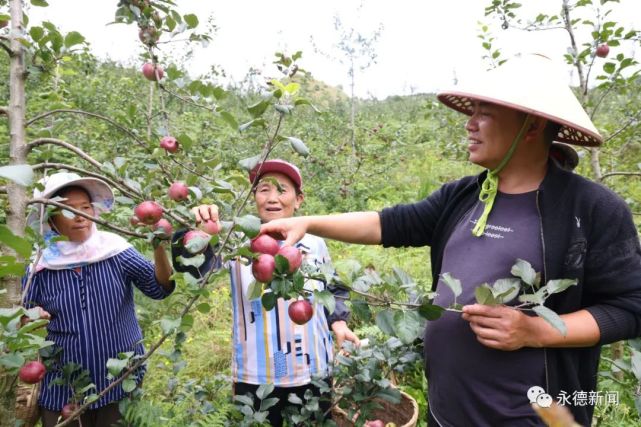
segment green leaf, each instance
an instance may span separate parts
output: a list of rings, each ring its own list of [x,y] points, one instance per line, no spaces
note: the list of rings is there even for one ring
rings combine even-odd
[[[137,385],[136,384],[135,380],[134,380],[130,378],[126,378],[122,383],[122,387],[124,392],[129,393],[135,390]]]
[[[191,257],[178,256],[176,259],[181,265],[186,266],[192,266],[197,268],[201,266],[205,261],[205,257],[203,254],[199,254]],[[191,241],[187,244],[193,246]],[[203,240],[205,239],[200,239]],[[197,252],[199,251],[194,251]]]
[[[264,308],[268,311],[273,309],[276,304],[277,300],[276,294],[273,292],[266,292],[262,295],[261,300],[261,302]]]
[[[493,295],[491,288],[486,284],[482,284],[484,285],[478,286],[475,290],[475,295],[477,303],[485,305],[496,305],[497,303]]]
[[[424,318],[429,321],[435,320],[441,317],[442,313],[446,310],[443,307],[429,303],[430,302],[424,302],[418,309],[418,313]]]
[[[80,33],[75,31],[71,31],[66,35],[64,40],[64,44],[66,48],[69,48],[75,45],[83,43],[85,41],[85,37],[81,34]]]
[[[274,385],[272,384],[261,384],[256,391],[256,396],[261,400],[265,399],[268,396],[272,393],[274,389]]]
[[[163,318],[162,318],[160,322],[161,330],[162,330],[164,334],[170,334],[180,327],[181,323],[181,318],[173,319],[165,317]]]
[[[253,406],[253,399],[247,396],[243,395],[236,395],[232,398],[234,398],[234,400],[248,406]]]
[[[0,366],[3,366],[9,369],[13,369],[20,368],[25,362],[25,358],[19,353],[10,353],[0,356]]]
[[[239,125],[235,117],[230,113],[226,111],[221,111],[220,114],[221,118],[227,123],[235,130],[239,128]]]
[[[287,274],[287,273],[289,269],[289,261],[284,256],[277,254],[275,257],[276,271],[281,274]]]
[[[614,63],[610,62],[606,62],[603,66],[603,69],[607,74],[611,74],[615,71],[616,67]]]
[[[531,286],[535,286],[536,278],[536,273],[529,262],[525,261],[521,259],[517,259],[515,263],[511,269],[511,273],[515,276],[519,277],[527,284]]]
[[[253,215],[246,215],[242,217],[235,217],[234,220],[236,224],[235,228],[239,228],[247,237],[252,238],[258,235],[260,230],[261,224],[261,219]]]
[[[199,312],[204,314],[208,314],[211,310],[211,306],[207,303],[201,303],[196,307]]]
[[[556,280],[550,280],[545,287],[546,287],[549,294],[553,294],[562,292],[568,288],[577,285],[577,280],[573,279],[558,279]]]
[[[565,337],[567,334],[567,328],[564,322],[558,314],[550,309],[542,305],[538,305],[533,307],[533,311],[561,333]]]
[[[16,235],[5,225],[0,224],[0,242],[13,249],[17,254],[26,259],[30,257],[32,250],[32,246],[30,242],[26,239],[22,237]]]
[[[274,104],[274,109],[276,109],[279,113],[284,114],[289,114],[293,110],[294,106],[290,105]]]
[[[441,273],[441,278],[446,285],[451,289],[454,294],[455,298],[461,295],[462,291],[462,288],[460,280],[456,279],[449,274],[451,273],[443,273],[442,275]]]
[[[298,98],[294,101],[294,105],[296,106],[303,105],[308,105],[317,113],[321,113],[321,109],[320,111],[314,104],[312,104],[310,100],[303,98]]]
[[[536,292],[538,293],[532,294],[527,294],[519,295],[518,300],[519,302],[526,303],[530,303],[534,304],[541,305],[544,303],[544,298],[542,293]]]
[[[396,404],[400,403],[401,397],[400,391],[398,389],[392,388],[386,388],[388,389],[383,389],[376,392],[375,396],[390,402]]]
[[[198,26],[199,22],[198,17],[194,14],[185,14],[187,15],[183,15],[183,19],[186,24],[187,24],[188,29],[192,29]]]
[[[263,293],[263,284],[255,280],[248,286],[248,288],[246,294],[246,298],[250,301],[261,297]]]
[[[260,126],[265,127],[265,123],[264,119],[260,118],[258,118],[250,121],[239,126],[238,131],[242,132],[253,126]]]
[[[386,309],[379,312],[376,316],[375,320],[376,324],[383,333],[387,335],[393,336],[395,335],[394,330],[394,310]]]
[[[4,166],[0,167],[0,177],[6,178],[13,181],[18,185],[27,186],[31,184],[33,180],[33,171],[30,165],[12,165],[8,166]]]
[[[511,301],[518,296],[521,286],[520,280],[515,278],[509,278],[505,279],[500,279],[495,282],[492,287],[494,297],[499,303],[503,304]]]
[[[286,92],[287,92],[290,94],[295,94],[300,88],[300,84],[298,83],[292,82],[288,84],[284,88]]]
[[[123,359],[117,358],[110,358],[107,362],[106,366],[110,375],[113,377],[119,376],[123,370],[127,367],[129,360],[128,358]]]
[[[32,39],[36,42],[40,40],[44,35],[44,31],[42,27],[39,26],[35,26],[30,28],[29,33]]]
[[[250,171],[256,167],[260,161],[262,156],[261,155],[257,155],[252,157],[240,160],[238,163],[240,167],[249,172]]]
[[[332,293],[326,289],[322,291],[314,291],[313,293],[315,302],[320,304],[324,306],[328,311],[330,315],[334,312],[336,303],[335,299]]]
[[[406,311],[403,310],[395,312],[394,316],[394,324],[395,334],[404,344],[409,344],[419,337],[422,330],[423,323],[419,315],[416,311]]]
[[[279,402],[278,398],[273,397],[271,398],[267,398],[261,401],[260,407],[260,411],[266,411],[270,408],[277,404]]]
[[[262,100],[252,105],[247,107],[248,112],[253,116],[251,117],[257,118],[261,116],[266,110],[270,104],[270,100]]]
[[[44,0],[31,0],[31,4],[34,6],[42,7],[46,7],[50,5]]]
[[[633,353],[631,357],[631,368],[632,372],[635,376],[638,381],[641,381],[641,352],[635,351],[633,351]]]
[[[302,140],[299,139],[294,137],[287,137],[287,138],[290,142],[292,147],[296,152],[306,158],[309,154],[309,150]]]
[[[290,393],[288,396],[288,402],[294,404],[298,405],[302,405],[303,403],[302,399],[295,394],[294,393]]]

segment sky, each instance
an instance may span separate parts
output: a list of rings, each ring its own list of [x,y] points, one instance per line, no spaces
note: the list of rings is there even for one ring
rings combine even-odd
[[[175,0],[179,11],[197,14],[203,27],[211,17],[218,29],[207,48],[197,48],[193,57],[184,65],[194,77],[216,65],[223,68],[232,81],[242,81],[250,68],[265,69],[265,75],[276,75],[270,67],[275,51],[292,52],[303,50],[301,66],[312,73],[314,77],[335,86],[349,87],[348,67],[338,62],[341,55],[335,44],[340,40],[334,27],[334,19],[338,16],[345,26],[367,35],[383,25],[375,48],[378,61],[363,71],[358,71],[355,78],[357,96],[383,98],[388,96],[435,91],[451,85],[455,78],[463,80],[486,68],[479,38],[479,21],[490,23],[484,16],[484,8],[491,0],[449,0],[445,1],[411,0],[334,0],[316,1],[294,0]],[[47,8],[32,7],[28,14],[33,24],[46,20],[52,21],[64,31],[79,31],[90,43],[94,55],[134,65],[142,63],[138,56],[141,50],[135,25],[106,25],[113,21],[117,0],[50,0]],[[561,30],[534,32],[504,30],[494,21],[491,30],[504,56],[532,52],[541,53],[561,63],[568,44],[567,33]],[[622,0],[611,17],[628,26],[641,29],[641,2],[637,0]],[[523,0],[523,9],[533,16],[538,12],[557,14],[562,0]],[[164,46],[160,53],[161,62],[167,51]],[[180,45],[172,43],[172,48],[180,50]],[[621,48],[612,48],[611,56]]]

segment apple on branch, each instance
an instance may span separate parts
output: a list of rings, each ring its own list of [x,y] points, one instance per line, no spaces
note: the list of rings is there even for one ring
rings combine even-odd
[[[78,404],[74,403],[68,403],[62,407],[61,416],[63,420],[70,418],[73,413],[79,408]]]
[[[281,246],[278,251],[277,254],[282,256],[286,258],[289,264],[289,268],[288,271],[290,274],[295,272],[302,264],[302,253],[296,248],[292,246]]]
[[[263,234],[251,240],[250,247],[252,252],[269,254],[274,256],[279,252],[280,246],[277,240],[266,234]]]
[[[163,209],[160,205],[153,201],[144,201],[137,206],[134,210],[135,216],[139,219],[141,223],[148,225],[152,225],[158,222],[161,218],[163,213]]]
[[[169,237],[171,236],[173,232],[173,228],[171,224],[167,219],[163,218],[161,218],[158,222],[153,225],[152,228],[155,231],[159,231],[160,238],[161,237]]]
[[[291,320],[295,323],[299,325],[304,325],[312,318],[313,314],[313,308],[311,304],[308,300],[302,299],[303,300],[298,300],[290,304],[288,310],[288,314]]]
[[[275,268],[275,260],[273,255],[267,254],[262,254],[252,261],[252,271],[253,275],[257,281],[264,283],[268,283],[272,281]]]
[[[151,81],[155,81],[163,78],[164,74],[164,71],[162,67],[157,64],[155,68],[153,63],[145,63],[142,67],[142,72],[145,78]]]
[[[41,381],[44,377],[46,373],[46,369],[43,363],[39,361],[31,361],[26,363],[20,368],[18,376],[19,376],[20,380],[28,384],[35,384]]]
[[[607,57],[609,53],[609,47],[607,43],[602,43],[604,44],[599,45],[596,50],[596,56],[603,58]]]
[[[166,136],[161,139],[160,143],[160,147],[164,149],[168,152],[170,153],[174,153],[178,151],[179,147],[179,143],[177,139],[175,137],[171,136]]]
[[[181,182],[175,182],[170,185],[168,191],[168,195],[170,199],[180,202],[188,199],[189,195],[189,188],[185,183]]]
[[[199,254],[204,252],[209,244],[212,235],[210,235],[201,230],[189,230],[183,237],[183,245],[188,252],[193,255]]]
[[[153,46],[158,41],[159,37],[159,33],[157,29],[152,26],[147,27],[139,29],[139,38],[142,43],[148,46]]]
[[[210,235],[215,235],[219,233],[221,228],[219,223],[218,221],[206,220],[200,224],[200,228],[205,232]]]

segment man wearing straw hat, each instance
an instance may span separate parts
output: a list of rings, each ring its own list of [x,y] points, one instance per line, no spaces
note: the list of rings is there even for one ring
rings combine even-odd
[[[641,335],[641,252],[638,235],[628,208],[622,199],[606,188],[570,172],[548,158],[552,140],[580,146],[600,146],[602,138],[551,60],[535,54],[512,59],[479,77],[471,84],[440,93],[437,98],[447,106],[469,116],[467,123],[469,161],[486,169],[483,173],[446,184],[425,199],[413,204],[399,205],[376,212],[363,212],[276,220],[262,226],[262,233],[281,234],[289,244],[307,233],[353,243],[381,244],[387,247],[430,246],[433,286],[437,293],[434,303],[444,307],[452,304],[454,295],[439,279],[446,272],[461,280],[463,291],[456,301],[464,305],[462,315],[451,311],[427,325],[424,338],[430,425],[453,426],[542,425],[530,405],[529,390],[535,386],[557,400],[559,395],[596,394],[596,377],[601,345]],[[543,283],[553,279],[577,279],[577,285],[548,298],[545,305],[560,315],[568,330],[565,336],[543,319],[505,305],[491,306],[475,304],[474,290],[480,284],[511,276],[511,267],[517,258],[528,261],[541,276]],[[579,424],[590,425],[596,398],[582,405],[565,402]]]

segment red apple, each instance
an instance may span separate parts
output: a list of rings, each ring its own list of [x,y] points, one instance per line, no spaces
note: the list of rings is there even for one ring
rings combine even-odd
[[[596,56],[603,58],[607,57],[609,53],[609,47],[607,43],[602,43],[604,44],[599,45],[596,50]]]
[[[153,46],[159,39],[159,35],[158,31],[155,27],[151,26],[145,28],[141,28],[138,33],[140,41],[144,44],[149,46]],[[149,80],[154,80],[153,78]]]
[[[308,300],[297,300],[289,305],[288,312],[290,319],[295,323],[299,325],[305,324],[312,318],[313,314],[313,308],[311,304]]]
[[[168,152],[171,153],[175,153],[179,148],[179,143],[177,139],[175,137],[171,136],[166,136],[162,138],[160,143],[160,147],[164,149]]]
[[[141,223],[139,218],[134,215],[135,216],[131,216],[129,221],[130,225],[135,226],[133,227],[140,225]]]
[[[254,259],[252,265],[252,271],[253,275],[257,281],[264,283],[268,283],[272,281],[275,268],[275,260],[273,255],[267,254],[261,254],[258,258]]]
[[[153,225],[152,228],[154,231],[159,230],[161,231],[160,237],[170,237],[173,232],[173,228],[171,224],[167,219],[163,218],[161,218],[158,222]]]
[[[189,196],[189,190],[187,185],[182,182],[175,182],[171,184],[168,190],[168,194],[169,198],[175,201],[182,201],[186,200]]]
[[[157,64],[155,69],[153,63],[145,63],[142,68],[142,72],[145,78],[151,81],[155,81],[158,79],[162,79],[164,75],[164,71],[162,67]]]
[[[211,237],[210,235],[201,230],[189,230],[183,237],[183,244],[186,250],[190,253],[195,255],[204,252],[209,244]]]
[[[367,427],[385,427],[385,423],[381,420],[377,420],[379,419],[371,421],[368,420],[366,421],[364,426]]]
[[[219,233],[220,231],[220,227],[219,222],[210,220],[208,220],[202,223],[201,223],[200,227],[207,233],[211,235],[215,235]]]
[[[65,420],[69,418],[79,407],[78,404],[74,403],[68,403],[62,408],[61,415],[62,419]]]
[[[299,268],[302,262],[302,254],[298,249],[291,246],[283,246],[279,248],[279,249],[277,254],[283,256],[287,259],[289,264],[289,268],[288,272],[293,273]]]
[[[262,234],[251,240],[250,248],[252,252],[269,254],[275,256],[278,252],[280,247],[278,241],[270,236],[266,234]]]
[[[18,376],[24,382],[30,384],[35,384],[41,381],[44,377],[46,373],[46,369],[43,363],[36,361],[31,361],[26,363],[20,368]]]
[[[160,205],[153,201],[145,201],[136,206],[134,210],[135,216],[144,224],[148,225],[152,225],[156,223],[160,220],[163,213],[163,209]]]

